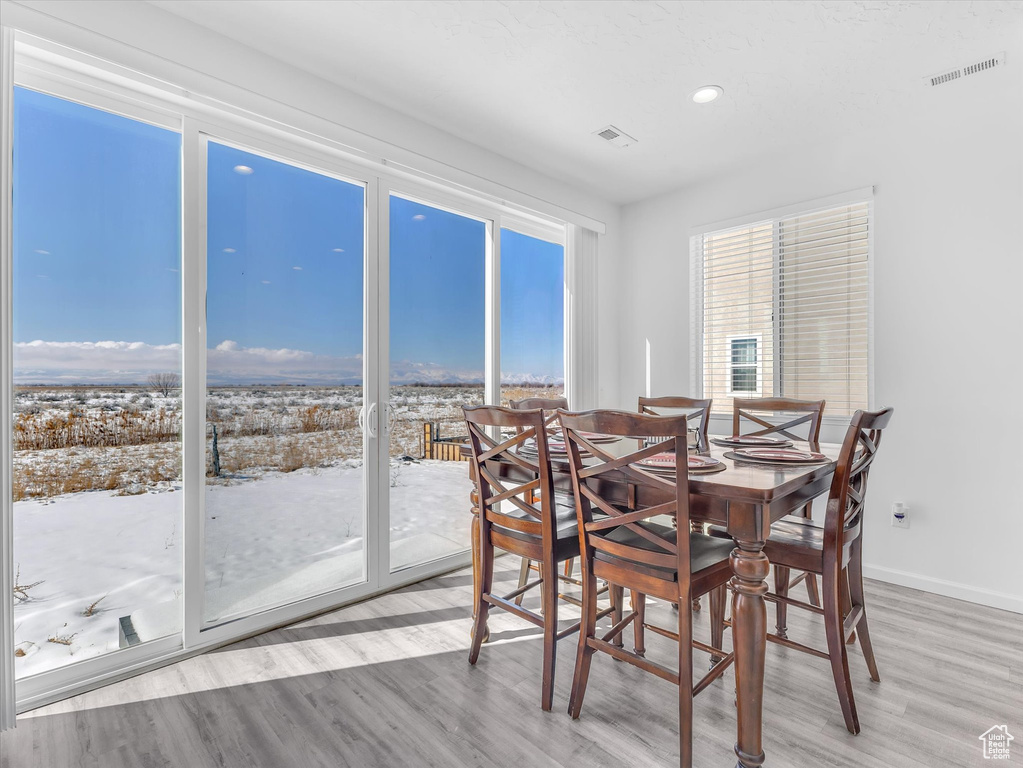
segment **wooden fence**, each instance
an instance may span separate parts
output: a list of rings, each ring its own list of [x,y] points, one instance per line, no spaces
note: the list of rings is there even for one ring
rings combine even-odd
[[[441,437],[440,422],[425,422],[423,426],[424,430],[423,437],[423,458],[450,461],[469,461],[468,455],[463,455],[462,447],[466,445],[468,440],[468,435],[457,435],[445,437]]]

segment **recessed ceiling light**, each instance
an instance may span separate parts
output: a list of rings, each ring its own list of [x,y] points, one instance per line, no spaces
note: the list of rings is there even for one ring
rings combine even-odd
[[[42,249],[37,249],[36,248],[35,253],[39,255],[50,255],[50,252],[46,250]]]
[[[415,221],[421,221],[425,220],[426,216],[423,214],[416,214],[411,218]]]
[[[690,98],[696,103],[701,104],[708,103],[713,101],[723,94],[723,90],[720,86],[712,85],[707,85],[697,89],[690,94]]]
[[[254,172],[252,168],[248,166],[242,165],[237,165],[233,167],[233,171],[241,175],[250,175]]]
[[[236,249],[228,247],[229,248],[224,248],[223,251],[225,253],[232,254],[236,252]]]
[[[343,253],[345,252],[344,249],[340,248],[335,248],[331,250],[335,253]]]

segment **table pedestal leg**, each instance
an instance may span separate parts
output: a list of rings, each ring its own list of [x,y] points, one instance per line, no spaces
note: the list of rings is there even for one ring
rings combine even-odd
[[[733,590],[732,612],[737,698],[737,738],[735,752],[738,759],[737,768],[760,768],[766,758],[762,748],[762,718],[766,639],[766,606],[763,596],[769,589],[765,582],[770,570],[769,560],[763,553],[764,542],[740,541],[731,554],[730,561],[734,575],[730,582]]]

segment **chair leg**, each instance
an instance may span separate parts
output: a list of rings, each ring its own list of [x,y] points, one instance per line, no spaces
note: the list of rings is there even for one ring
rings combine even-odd
[[[835,568],[828,568],[822,577],[824,597],[825,626],[830,662],[839,700],[847,728],[853,734],[859,733],[860,728],[856,711],[849,669],[848,658],[843,626],[844,620],[841,608],[840,582],[845,576],[844,571],[835,572]]]
[[[849,576],[847,570],[844,570],[839,580],[840,594],[840,606],[843,617],[848,617],[852,609],[852,603],[850,593]],[[846,643],[852,645],[855,641],[855,630],[846,637]]]
[[[819,607],[821,604],[816,575],[808,572],[805,577],[805,581],[809,602],[813,605]],[[812,509],[810,504],[806,504],[797,514],[807,519],[812,519]]]
[[[691,611],[681,610],[678,613],[678,632],[679,636],[678,651],[679,675],[679,710],[680,768],[693,768],[693,672],[692,623]]]
[[[609,593],[612,609],[612,626],[616,625],[623,619],[624,595],[624,591],[623,587],[609,584]],[[614,646],[623,647],[623,632],[619,632],[611,641]]]
[[[774,570],[775,592],[782,597],[787,597],[789,593],[790,568],[778,565],[774,565]],[[776,631],[778,636],[782,638],[787,638],[787,605],[783,602],[778,602],[775,604],[776,612]]]
[[[634,634],[634,652],[638,655],[645,656],[645,626],[644,628],[646,601],[645,594],[631,589],[631,599],[632,609],[636,616],[633,622]]]
[[[524,586],[528,581],[531,562],[528,558],[523,557],[521,560],[519,577],[517,587],[520,588]],[[521,605],[524,595],[521,594],[515,597],[514,601],[516,605]]]
[[[541,707],[543,711],[551,711],[553,703],[555,670],[557,655],[558,607],[558,591],[559,583],[557,565],[552,557],[549,562],[544,563],[541,568],[542,583],[541,587],[544,610],[543,667]]]
[[[577,719],[580,714],[589,674],[594,649],[587,644],[589,639],[595,637],[597,604],[597,583],[587,563],[581,561],[583,587],[582,594],[582,609],[578,648],[568,711],[573,719]]]
[[[478,658],[481,646],[487,635],[487,620],[490,604],[482,598],[491,593],[493,583],[494,563],[494,549],[489,539],[489,527],[487,523],[487,529],[481,533],[480,562],[480,575],[477,593],[474,597],[476,606],[469,657],[469,664],[475,664]]]
[[[573,572],[574,564],[574,558],[570,558],[564,562],[564,575],[567,577],[571,577]]]
[[[852,605],[863,607],[861,618],[856,627],[859,637],[859,642],[872,680],[876,682],[881,681],[879,675],[868,630],[862,579],[862,544],[861,540],[852,545],[851,558],[848,568],[849,582]]]
[[[709,595],[710,613],[711,646],[723,651],[723,642],[725,614],[725,610],[727,599],[727,587],[723,585],[712,590]],[[715,665],[723,656],[711,655],[711,666]]]
[[[807,572],[805,582],[810,603],[815,606],[820,607],[821,603],[816,574]]]

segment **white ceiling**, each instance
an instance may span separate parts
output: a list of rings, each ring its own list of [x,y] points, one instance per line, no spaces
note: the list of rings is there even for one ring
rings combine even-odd
[[[656,2],[380,0],[365,2],[326,0],[153,0],[155,5],[448,132],[545,173],[582,186],[619,204],[684,186],[769,153],[784,152],[807,142],[831,141],[866,131],[883,130],[924,99],[949,98],[965,81],[928,90],[922,77],[1006,51],[1011,66],[1023,56],[1023,2]],[[591,134],[611,123],[638,139],[638,145],[619,150]],[[704,83],[723,86],[725,96],[711,105],[695,105],[686,95]]]

